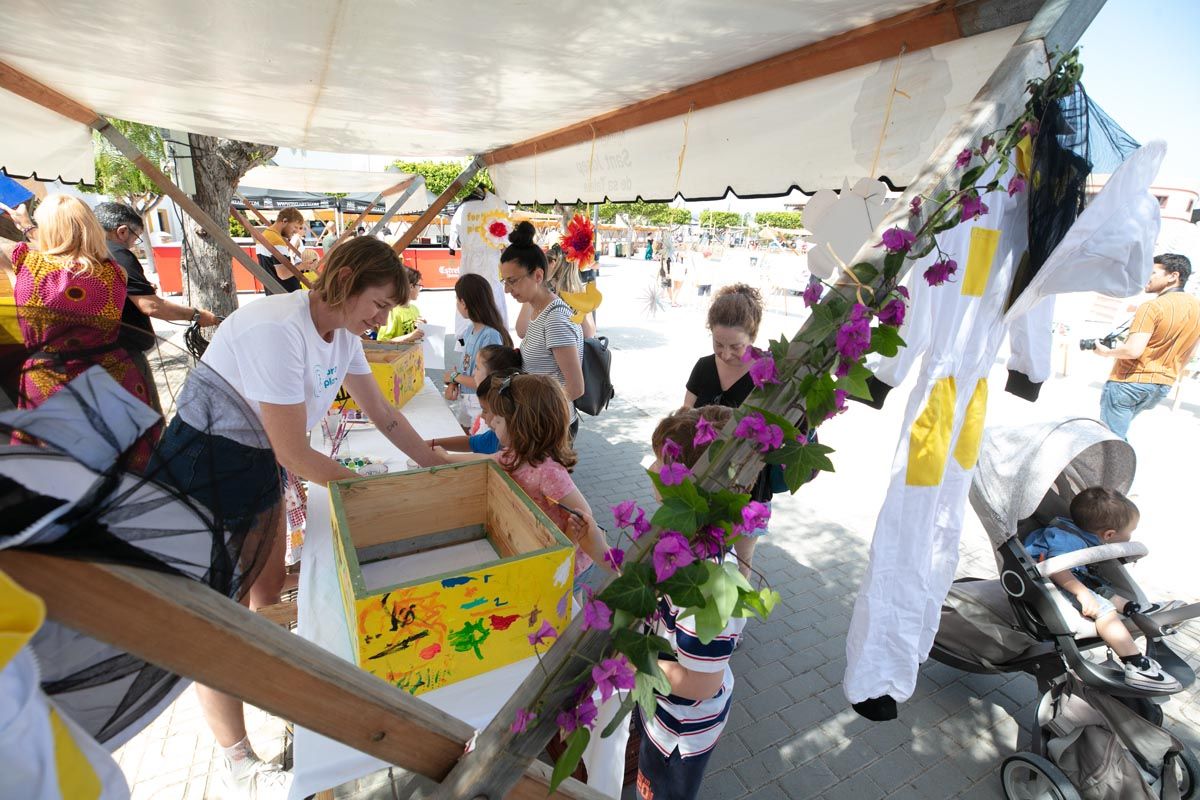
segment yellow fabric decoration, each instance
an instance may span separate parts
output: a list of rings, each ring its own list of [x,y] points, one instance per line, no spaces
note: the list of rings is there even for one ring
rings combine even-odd
[[[77,800],[94,800],[100,797],[103,788],[100,779],[91,764],[76,743],[71,733],[54,708],[49,708],[49,717],[54,743],[58,783],[61,795],[64,799]]]
[[[559,297],[570,306],[576,312],[570,319],[576,323],[581,323],[586,315],[597,308],[603,300],[603,296],[597,287],[597,281],[587,283],[584,291],[579,293],[571,292],[562,292]]]
[[[942,481],[950,449],[956,403],[956,380],[951,376],[937,381],[931,389],[926,406],[913,424],[910,434],[906,484],[910,486],[938,486]]]
[[[1028,179],[1032,164],[1032,153],[1033,143],[1030,137],[1026,135],[1016,144],[1016,166],[1019,173]]]
[[[998,247],[1000,230],[978,227],[971,229],[971,237],[966,270],[961,286],[961,295],[981,297],[984,293],[989,279],[993,261]]]
[[[980,379],[977,383],[966,410],[964,419],[954,451],[954,458],[963,469],[969,471],[975,467],[979,454],[984,428],[988,395],[987,379]]]
[[[12,659],[20,648],[27,643],[41,626],[45,618],[45,607],[43,601],[14,582],[7,574],[0,570],[0,668],[5,667]]]

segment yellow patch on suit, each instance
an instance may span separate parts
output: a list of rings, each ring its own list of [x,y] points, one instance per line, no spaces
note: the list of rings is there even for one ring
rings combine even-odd
[[[977,383],[967,407],[961,429],[954,450],[954,458],[963,469],[968,471],[974,468],[978,458],[983,434],[988,396],[987,379],[980,379]]]
[[[49,711],[49,720],[53,737],[58,784],[62,797],[74,800],[92,800],[100,797],[102,788],[101,782],[94,769],[73,738],[70,730],[52,707]]]
[[[961,295],[981,297],[986,288],[999,242],[1000,230],[981,227],[976,227],[971,230],[970,244],[966,269],[961,286]]]
[[[954,377],[947,377],[939,380],[932,386],[926,406],[914,422],[910,432],[906,484],[910,486],[937,486],[942,482],[946,464],[950,451],[956,404],[956,386]]]

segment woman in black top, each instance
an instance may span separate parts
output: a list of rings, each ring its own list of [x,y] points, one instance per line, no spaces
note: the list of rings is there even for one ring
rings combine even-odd
[[[754,388],[749,372],[749,363],[742,360],[747,349],[753,345],[762,319],[763,305],[761,294],[754,288],[745,284],[737,284],[720,289],[709,307],[707,323],[712,335],[713,354],[702,357],[696,363],[687,382],[684,408],[718,405],[738,408]],[[748,577],[758,536],[765,535],[767,528],[748,533],[735,543],[734,548],[742,572]],[[773,496],[769,468],[763,468],[751,492],[752,500],[769,504]]]

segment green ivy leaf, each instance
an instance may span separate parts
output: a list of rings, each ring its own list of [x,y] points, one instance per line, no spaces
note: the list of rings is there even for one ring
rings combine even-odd
[[[702,588],[708,577],[702,563],[693,563],[676,571],[670,578],[659,584],[659,588],[671,597],[673,603],[680,606],[701,606],[705,604],[705,597]]]
[[[862,399],[871,399],[871,394],[867,382],[873,373],[860,363],[855,362],[851,367],[848,374],[837,381],[836,387],[847,391],[850,396]]]
[[[788,486],[790,492],[794,494],[799,488],[811,479],[815,471],[834,471],[834,465],[827,455],[834,450],[826,445],[813,443],[800,447],[798,455],[794,461],[786,465],[784,475],[785,482]]]
[[[641,633],[627,629],[623,629],[613,632],[612,645],[615,650],[625,655],[640,673],[651,672],[659,657],[659,653],[671,652],[671,646],[669,642],[661,637],[651,634]]]
[[[829,335],[840,327],[842,315],[835,313],[832,300],[827,300],[814,305],[811,309],[810,317],[801,330],[800,339],[805,342],[814,343],[824,341]]]
[[[879,270],[873,265],[867,262],[861,262],[854,265],[849,268],[860,283],[868,285],[872,283],[879,276]]]
[[[707,509],[707,505],[694,481],[689,479],[675,485],[667,485],[663,483],[658,473],[652,470],[646,470],[660,496],[664,501],[671,498],[679,499],[698,513],[702,515]]]
[[[702,643],[706,644],[710,642],[723,631],[726,623],[722,621],[721,615],[714,602],[699,607],[695,606],[687,607],[680,612],[677,618],[681,620],[692,619],[697,636]]]
[[[636,701],[633,693],[629,692],[624,695],[617,712],[605,727],[601,733],[602,738],[606,738],[612,735],[617,728],[627,717]]]
[[[757,616],[761,619],[766,620],[781,598],[778,592],[768,587],[757,591],[744,591],[740,593],[738,603],[734,611],[734,616],[741,617]]]
[[[886,357],[894,357],[905,344],[897,329],[891,326],[881,325],[872,329],[872,333],[869,352],[877,352]]]
[[[708,495],[708,519],[710,524],[729,524],[741,522],[741,513],[750,500],[750,494],[738,493],[728,489],[723,489]],[[772,451],[768,456],[779,451]]]
[[[700,516],[694,507],[681,498],[667,498],[652,518],[652,524],[664,529],[675,530],[688,535],[694,533],[700,525]]]
[[[586,728],[581,727],[572,732],[566,739],[567,747],[559,757],[554,766],[549,786],[549,793],[553,794],[561,783],[572,774],[578,765],[585,749],[590,739],[590,731]]]
[[[772,356],[777,362],[781,362],[786,358],[788,350],[791,344],[789,340],[781,336],[779,340],[775,341],[770,341],[768,349]]]
[[[779,448],[763,455],[764,462],[768,464],[778,464],[785,465],[791,463],[797,456],[798,451],[801,447],[800,443],[794,440],[785,440],[784,444]]]
[[[975,181],[981,176],[986,168],[987,164],[983,164],[970,168],[965,172],[960,180],[959,189],[962,190],[974,185]]]
[[[884,275],[887,281],[892,281],[899,273],[903,266],[905,255],[903,252],[895,252],[886,254],[883,261],[884,267]]]
[[[657,598],[654,588],[654,571],[652,565],[645,563],[637,563],[625,565],[621,574],[598,595],[610,608],[625,610],[637,618],[649,616],[657,607]]]
[[[656,661],[653,665],[653,670],[649,673],[638,671],[635,677],[635,688],[632,695],[640,708],[644,719],[652,719],[657,709],[656,693],[665,696],[670,694],[670,684]]]
[[[824,419],[835,407],[835,382],[831,375],[823,372],[814,382],[812,386],[805,395],[805,412],[809,420],[819,421]]]

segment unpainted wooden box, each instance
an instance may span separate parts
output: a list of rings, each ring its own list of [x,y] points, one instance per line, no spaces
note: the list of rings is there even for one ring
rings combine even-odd
[[[493,460],[333,482],[330,489],[337,569],[357,664],[379,677],[416,695],[535,655],[527,637],[548,620],[560,633],[569,620],[575,553],[572,543]]]
[[[423,349],[420,344],[402,344],[387,342],[367,342],[363,343],[365,356],[370,364],[373,375],[385,398],[396,408],[401,408],[419,392],[424,382],[424,368]],[[334,400],[333,410],[358,411],[359,407],[343,386]]]

